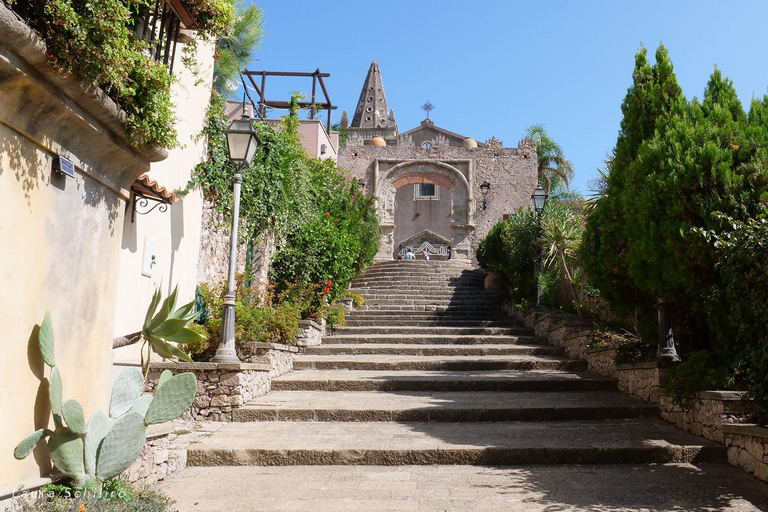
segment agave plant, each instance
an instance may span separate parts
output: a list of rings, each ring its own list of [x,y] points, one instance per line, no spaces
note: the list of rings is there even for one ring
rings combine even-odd
[[[176,286],[170,295],[160,304],[162,297],[160,287],[157,287],[147,312],[141,333],[141,337],[144,341],[142,348],[142,365],[145,369],[145,376],[148,371],[152,351],[166,359],[175,360],[179,359],[192,362],[191,358],[174,344],[186,344],[202,340],[206,337],[186,327],[200,315],[194,311],[194,300],[174,310],[178,293],[178,286]],[[144,347],[147,347],[147,356],[144,360]]]
[[[74,480],[76,487],[90,486],[100,493],[103,482],[118,475],[127,469],[140,454],[145,444],[148,425],[172,420],[184,413],[192,404],[196,396],[197,380],[193,373],[184,373],[173,376],[169,369],[163,372],[158,382],[154,396],[144,394],[144,377],[138,367],[121,372],[112,389],[108,415],[101,410],[97,410],[86,424],[82,407],[76,400],[62,401],[62,380],[55,361],[54,338],[50,315],[47,311],[40,328],[39,335],[39,345],[44,362],[51,368],[49,390],[49,397],[55,430],[41,429],[21,441],[14,451],[15,458],[20,459],[27,457],[42,440],[48,438],[48,451],[53,464],[62,472]]]

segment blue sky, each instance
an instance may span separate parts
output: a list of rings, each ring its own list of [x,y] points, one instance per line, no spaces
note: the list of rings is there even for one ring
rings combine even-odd
[[[733,80],[741,100],[747,107],[752,96],[768,93],[768,31],[764,28],[768,13],[768,1],[655,0],[476,0],[472,1],[392,0],[377,3],[358,0],[261,0],[255,2],[264,10],[265,37],[250,70],[289,71],[312,71],[317,68],[332,75],[326,81],[331,101],[339,107],[332,121],[337,122],[343,109],[353,112],[367,71],[374,58],[380,65],[389,107],[394,110],[401,132],[417,126],[426,115],[419,107],[428,99],[436,106],[430,117],[438,126],[484,141],[493,136],[514,148],[529,124],[542,123],[572,161],[576,173],[575,188],[586,193],[587,184],[615,144],[621,118],[620,104],[630,84],[635,54],[642,41],[651,56],[661,41],[668,49],[680,83],[687,97],[701,96],[715,65]],[[288,99],[292,90],[310,93],[311,81],[301,82],[279,79],[268,82],[268,99]]]

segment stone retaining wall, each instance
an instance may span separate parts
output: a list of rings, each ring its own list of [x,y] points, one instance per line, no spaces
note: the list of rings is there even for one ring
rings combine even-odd
[[[724,443],[728,448],[728,460],[733,465],[739,467],[752,474],[757,478],[764,481],[768,481],[768,429],[760,428],[753,424],[723,424]]]
[[[661,380],[662,376],[661,371],[655,362],[650,362],[646,363],[637,363],[633,365],[620,365],[616,366],[619,391],[629,394],[650,402],[659,402],[661,391]]]
[[[562,314],[531,310],[523,313],[511,306],[504,309],[510,316],[522,321],[526,327],[534,329],[537,336],[546,337],[550,345],[563,347],[568,357],[584,359],[588,362],[588,371],[617,379],[619,390],[652,403],[658,403],[661,417],[683,429],[726,446],[730,463],[745,470],[761,480],[768,481],[768,428],[760,428],[753,424],[760,410],[756,403],[748,399],[745,392],[723,391],[703,391],[690,403],[690,409],[684,409],[674,403],[672,398],[662,394],[663,371],[655,362],[615,365],[612,349],[589,350],[586,346],[589,338],[589,325]]]
[[[183,419],[222,421],[231,421],[233,407],[239,407],[252,399],[269,391],[271,387],[271,366],[263,363],[156,363],[151,365],[147,385],[148,391],[153,391],[161,372],[167,369],[175,373],[191,372],[196,375],[198,383],[197,395],[192,406],[184,415]]]
[[[585,350],[584,357],[588,364],[588,371],[592,373],[596,373],[610,378],[617,379],[617,367],[615,363],[613,348],[610,347],[606,348]]]
[[[706,391],[698,393],[697,398],[691,401],[690,408],[686,410],[677,405],[670,396],[661,395],[660,400],[661,417],[683,429],[717,442],[725,443],[724,425],[749,423],[754,421],[759,411],[755,403],[747,400],[745,392],[729,391]]]

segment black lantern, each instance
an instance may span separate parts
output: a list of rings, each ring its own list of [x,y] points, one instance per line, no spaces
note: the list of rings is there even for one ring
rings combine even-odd
[[[542,184],[538,184],[531,197],[534,203],[534,208],[538,216],[541,216],[544,210],[548,195],[541,185]]]
[[[362,179],[358,179],[357,184],[361,187],[359,188],[364,189],[365,185],[365,181]]]
[[[229,155],[231,162],[237,167],[250,164],[257,150],[260,143],[257,132],[250,117],[244,115],[238,120],[232,121],[225,133],[227,140]]]
[[[482,207],[483,210],[486,210],[487,206],[487,196],[490,190],[491,186],[489,182],[485,181],[480,185],[480,187],[483,200]]]

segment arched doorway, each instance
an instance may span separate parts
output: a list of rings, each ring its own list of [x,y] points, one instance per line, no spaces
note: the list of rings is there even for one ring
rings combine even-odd
[[[466,176],[456,168],[444,162],[425,160],[412,160],[398,163],[379,175],[374,193],[377,199],[377,208],[381,224],[381,238],[377,260],[390,260],[395,258],[400,244],[407,240],[413,243],[413,236],[420,232],[428,231],[450,241],[452,248],[452,257],[458,259],[473,259],[471,244],[474,227],[470,214],[474,209],[474,200],[469,192],[469,183]]]

